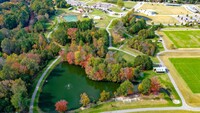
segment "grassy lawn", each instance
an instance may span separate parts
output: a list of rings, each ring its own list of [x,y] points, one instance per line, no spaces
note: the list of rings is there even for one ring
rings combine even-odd
[[[192,91],[194,93],[200,93],[200,71],[199,67],[200,63],[200,58],[170,58],[170,60],[173,64],[176,69]]]
[[[185,31],[165,31],[163,32],[167,35],[177,48],[199,48],[200,46],[200,30],[189,30]]]
[[[170,60],[170,58],[200,58],[200,53],[198,52],[193,52],[187,53],[189,52],[184,52],[172,53],[169,52],[162,54],[162,56],[160,56],[160,58],[164,63],[165,65],[169,70],[178,87],[179,87],[179,89],[184,97],[188,105],[196,107],[199,107],[200,105],[200,93],[193,93],[189,86],[188,85],[185,81],[182,76]],[[190,76],[192,76],[191,74]]]
[[[127,46],[129,45],[125,44],[121,49],[128,52],[137,56],[138,55],[142,55],[143,53],[137,50],[133,49]]]
[[[136,58],[128,54],[124,53],[120,51],[116,51],[115,57],[118,58],[122,58],[128,62],[132,64],[134,63],[134,59]]]
[[[175,111],[151,111],[141,112],[137,112],[138,113],[199,113],[194,111],[178,110],[173,110]],[[132,113],[136,113],[136,112],[135,112]]]
[[[137,15],[147,17],[145,18],[149,18],[149,20],[147,20],[147,23],[151,24],[153,22],[156,24],[161,24],[159,23],[166,24],[174,24],[174,23],[178,24],[179,23],[178,20],[176,20],[173,16],[167,15],[162,15],[148,16],[146,14],[140,13],[136,13]]]
[[[92,0],[86,4],[91,5],[93,5],[97,3],[98,2],[104,2],[106,0]],[[85,2],[86,0],[84,0]],[[88,0],[86,1],[90,1]],[[82,1],[83,1],[83,0],[82,0]]]
[[[130,9],[134,7],[137,3],[132,1],[124,1],[124,7],[125,7]]]
[[[108,16],[107,14],[99,10],[95,10],[91,13],[90,14],[89,16],[92,18],[96,17],[94,16],[99,16],[103,19],[101,20],[93,20],[96,22],[96,26],[102,28],[106,28],[107,26],[113,18],[113,17]]]
[[[113,6],[115,7],[111,7],[110,9],[115,12],[122,12],[121,8],[117,6]]]
[[[146,16],[151,19],[152,19],[153,22],[158,24],[159,23],[166,24],[170,24],[179,23],[178,20],[177,21],[174,17],[170,16]]]
[[[129,47],[128,46],[127,44],[126,44],[121,48],[123,50],[131,53],[131,54],[135,54],[137,56],[137,55],[145,55],[143,53],[137,50],[133,49]],[[154,63],[159,63],[158,59],[155,57],[154,56],[150,56],[151,59]],[[162,48],[159,46],[159,48]],[[160,44],[159,44],[160,45]]]
[[[155,10],[158,15],[178,15],[189,14],[191,13],[184,8],[185,7],[177,6],[166,6],[162,4],[153,4],[152,6],[152,3],[146,3],[139,9],[146,10],[148,9]]]
[[[166,101],[164,100],[140,100],[142,101],[137,101],[129,103],[117,102],[110,102],[98,105],[99,106],[92,107],[92,108],[81,111],[78,112],[82,113],[97,113],[105,111],[117,110],[128,109],[139,108],[154,107],[158,107],[173,106]]]

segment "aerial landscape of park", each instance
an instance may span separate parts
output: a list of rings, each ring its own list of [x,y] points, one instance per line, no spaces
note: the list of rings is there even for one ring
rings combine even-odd
[[[0,113],[105,113],[200,113],[200,0],[194,0],[109,0],[0,0]]]

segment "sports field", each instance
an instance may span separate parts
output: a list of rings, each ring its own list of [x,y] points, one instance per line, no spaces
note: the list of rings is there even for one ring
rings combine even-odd
[[[149,3],[145,3],[140,9],[144,10],[148,10],[150,9],[156,11],[157,14],[160,15],[180,15],[189,14],[191,13],[184,8],[185,7],[179,6],[166,6],[162,4],[155,4]]]
[[[200,30],[184,30],[182,31],[164,31],[164,32],[167,36],[174,44],[177,48],[199,48],[200,46]]]
[[[180,75],[184,80],[192,91],[194,93],[200,93],[200,86],[199,88],[200,84],[200,58],[171,58],[168,60],[170,60]]]

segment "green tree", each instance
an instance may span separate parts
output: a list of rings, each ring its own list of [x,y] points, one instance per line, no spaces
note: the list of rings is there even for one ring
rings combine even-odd
[[[68,37],[65,30],[63,29],[65,28],[60,28],[58,29],[52,33],[52,35],[53,41],[54,41],[62,45],[64,45],[69,41],[68,38]]]
[[[34,26],[34,31],[37,32],[44,32],[45,31],[45,27],[43,23],[39,21],[35,23]]]
[[[132,94],[134,91],[134,87],[132,83],[128,80],[124,81],[124,82],[120,84],[120,86],[117,90],[117,94],[121,96],[121,95],[126,96],[129,94]]]
[[[104,89],[100,94],[100,99],[98,100],[102,102],[108,100],[110,97],[110,93],[105,91]]]
[[[90,100],[87,94],[85,93],[84,93],[80,95],[81,99],[80,98],[80,102],[85,108],[90,102]]]
[[[148,55],[139,55],[135,58],[134,63],[134,67],[140,66],[142,68],[140,69],[147,70],[151,70],[153,67],[153,63],[151,59]]]
[[[67,2],[64,0],[56,0],[56,6],[59,8],[66,8],[66,6]]]
[[[20,111],[24,110],[28,105],[27,91],[24,81],[20,80],[22,79],[18,79],[14,81],[12,86],[11,89],[12,93],[13,91],[13,96],[11,98],[11,102],[14,107]]]
[[[123,7],[124,5],[124,1],[122,0],[118,0],[117,3],[117,4],[119,7]]]
[[[140,93],[144,94],[148,94],[150,90],[151,84],[151,80],[148,78],[146,78],[142,81],[143,82],[139,84],[138,89]]]

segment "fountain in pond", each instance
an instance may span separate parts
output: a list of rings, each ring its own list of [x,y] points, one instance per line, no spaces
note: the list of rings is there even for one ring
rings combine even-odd
[[[69,90],[71,87],[71,85],[70,84],[66,84],[65,87],[66,88]]]

